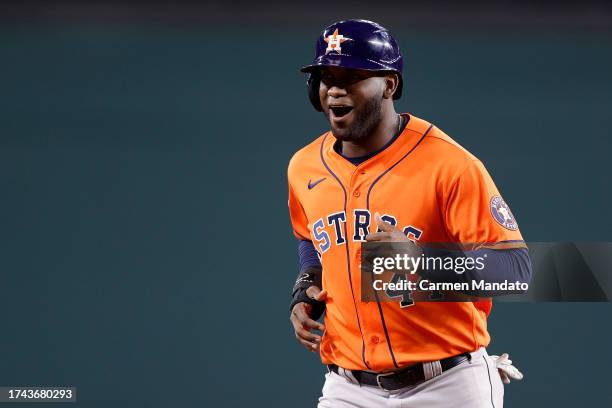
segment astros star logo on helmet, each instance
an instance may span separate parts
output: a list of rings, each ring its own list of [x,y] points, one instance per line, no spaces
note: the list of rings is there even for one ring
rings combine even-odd
[[[333,34],[332,34],[323,39],[328,44],[326,50],[326,54],[333,51],[340,53],[341,51],[341,46],[340,44],[347,40],[351,39],[338,33],[338,29],[336,28]]]

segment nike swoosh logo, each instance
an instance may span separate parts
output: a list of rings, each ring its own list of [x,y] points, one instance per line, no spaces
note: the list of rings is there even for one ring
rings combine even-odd
[[[310,179],[308,183],[308,188],[309,190],[313,188],[320,183],[326,179],[325,177],[323,178],[318,180],[312,183]]]

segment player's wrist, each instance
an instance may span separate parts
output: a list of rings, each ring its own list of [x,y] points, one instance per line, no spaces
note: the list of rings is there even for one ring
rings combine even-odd
[[[292,290],[292,295],[295,296],[295,293],[300,290],[305,290],[312,286],[320,288],[322,287],[322,268],[319,266],[316,267],[312,266],[311,267],[307,267],[301,270],[297,278]]]
[[[310,317],[314,320],[319,319],[323,313],[325,309],[325,302],[314,299],[308,296],[306,292],[308,288],[297,289],[293,294],[293,298],[290,304],[289,310],[292,312],[295,306],[300,303],[304,303],[311,307],[310,313]]]

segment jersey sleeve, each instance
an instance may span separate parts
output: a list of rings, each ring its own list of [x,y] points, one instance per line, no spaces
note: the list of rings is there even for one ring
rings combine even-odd
[[[465,249],[475,249],[485,247],[496,249],[505,249],[526,247],[514,216],[510,209],[501,196],[491,177],[481,162],[477,159],[469,160],[467,166],[451,187],[449,193],[444,213],[447,232],[453,242],[463,245]]]
[[[298,239],[303,240],[310,240],[310,235],[308,227],[308,220],[304,210],[300,202],[291,185],[291,179],[289,179],[288,187],[289,193],[288,203],[291,222],[294,236]]]

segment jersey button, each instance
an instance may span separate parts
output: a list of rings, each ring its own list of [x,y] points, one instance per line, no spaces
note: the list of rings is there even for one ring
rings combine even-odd
[[[377,336],[373,336],[371,339],[372,343],[377,344],[380,342],[380,338]]]
[[[354,191],[353,194],[354,197],[358,197],[360,196],[360,192],[358,191]]]

